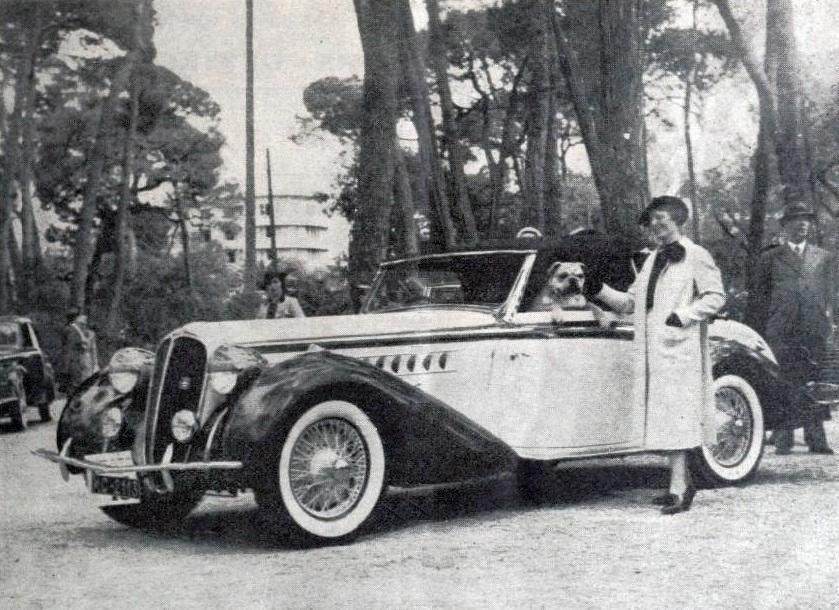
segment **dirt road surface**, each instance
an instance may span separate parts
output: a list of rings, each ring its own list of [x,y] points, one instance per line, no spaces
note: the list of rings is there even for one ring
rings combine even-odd
[[[64,484],[55,466],[30,455],[31,448],[52,447],[56,425],[33,423],[25,433],[15,433],[0,423],[0,608],[222,608],[452,607],[673,608],[839,608],[839,457],[811,456],[798,444],[792,457],[776,457],[768,447],[757,479],[747,487],[700,491],[691,512],[663,518],[649,502],[666,478],[659,459],[651,457],[575,463],[561,473],[562,486],[548,503],[534,508],[519,500],[511,477],[441,493],[390,493],[381,526],[348,546],[297,550],[285,547],[269,535],[250,494],[235,499],[209,498],[174,532],[152,533],[124,528],[101,513],[77,476]],[[832,446],[839,447],[839,423],[827,423]]]

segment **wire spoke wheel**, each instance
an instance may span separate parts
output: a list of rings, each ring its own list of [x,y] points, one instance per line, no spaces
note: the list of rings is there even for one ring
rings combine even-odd
[[[321,542],[346,540],[358,535],[365,525],[373,522],[385,484],[385,456],[383,440],[376,425],[361,408],[350,402],[342,400],[328,400],[308,408],[292,422],[279,448],[274,482],[268,482],[260,493],[263,503],[271,508],[290,533]]]
[[[353,508],[364,490],[368,477],[368,453],[363,439],[355,427],[344,419],[330,418],[318,421],[306,428],[292,448],[289,470],[291,488],[295,499],[309,514],[322,519],[338,518]]]
[[[748,453],[753,433],[754,423],[747,399],[739,390],[726,386],[718,389],[715,394],[716,406],[715,418],[717,442],[711,448],[714,458],[722,465],[728,467],[734,466],[744,459]]]
[[[715,402],[712,422],[710,416],[704,420],[706,444],[691,453],[691,469],[701,483],[711,486],[728,485],[742,483],[754,476],[762,457],[764,442],[764,419],[759,396],[752,385],[745,377],[735,374],[725,374],[714,379],[714,390]]]

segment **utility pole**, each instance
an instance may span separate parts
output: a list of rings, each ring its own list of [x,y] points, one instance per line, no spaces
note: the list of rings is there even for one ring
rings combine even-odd
[[[253,29],[253,0],[246,0],[246,177],[245,200],[245,274],[244,281],[246,293],[255,290],[256,284],[256,244],[255,203],[254,112],[254,84]]]
[[[271,167],[270,150],[266,148],[267,183],[268,191],[268,211],[270,227],[268,231],[270,239],[270,249],[269,256],[272,267],[276,267],[277,262],[276,247],[276,243],[275,226],[276,228],[272,184]]]

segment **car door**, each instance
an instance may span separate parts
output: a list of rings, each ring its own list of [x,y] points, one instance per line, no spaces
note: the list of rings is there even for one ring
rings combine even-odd
[[[643,442],[645,413],[636,407],[632,398],[632,327],[627,323],[608,328],[601,328],[590,311],[563,312],[563,320],[559,323],[552,312],[517,313],[511,320],[518,332],[505,343],[499,362],[499,390],[507,406],[502,437],[524,457],[553,458],[611,454],[639,448]]]

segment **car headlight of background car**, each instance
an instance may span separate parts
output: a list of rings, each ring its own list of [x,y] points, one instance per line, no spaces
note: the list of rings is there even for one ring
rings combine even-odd
[[[108,378],[111,385],[116,391],[122,394],[127,394],[135,388],[141,374],[141,370],[146,366],[152,367],[155,355],[150,351],[139,348],[129,347],[121,349],[114,353],[108,365]]]
[[[266,366],[267,362],[263,356],[253,349],[232,345],[223,345],[215,350],[208,366],[210,387],[218,394],[227,395],[234,390],[242,372],[250,368]]]

